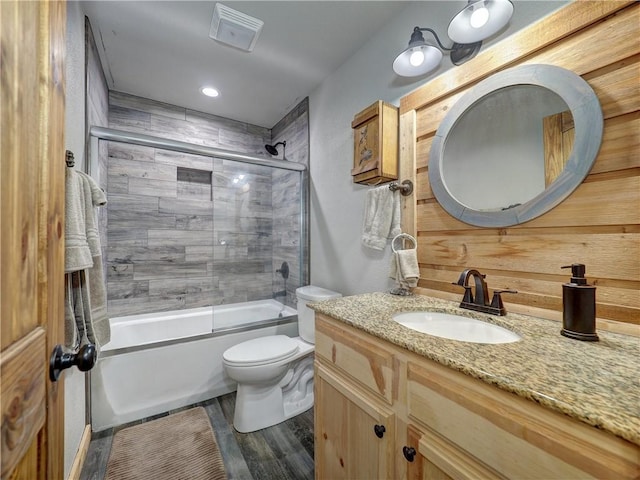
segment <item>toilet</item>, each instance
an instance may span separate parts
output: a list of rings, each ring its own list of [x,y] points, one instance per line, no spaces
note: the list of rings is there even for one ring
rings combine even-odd
[[[252,339],[230,347],[223,354],[223,363],[227,375],[238,384],[233,425],[235,429],[243,434],[278,424],[311,408],[314,402],[313,389],[313,357],[315,338],[315,312],[308,307],[306,303],[341,297],[340,293],[310,285],[296,289],[299,336],[294,338],[283,335],[274,335]]]

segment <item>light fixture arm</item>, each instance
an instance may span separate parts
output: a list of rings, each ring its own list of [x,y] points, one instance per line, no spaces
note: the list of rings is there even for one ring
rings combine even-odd
[[[437,43],[442,50],[451,51],[455,48],[449,48],[444,46],[441,42],[437,34],[433,29],[425,27],[421,27],[415,26],[409,44],[420,41],[424,44],[424,38],[421,32],[426,31],[430,32],[434,37]]]

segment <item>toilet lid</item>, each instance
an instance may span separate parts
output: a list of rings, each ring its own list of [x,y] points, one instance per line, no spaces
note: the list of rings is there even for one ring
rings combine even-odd
[[[262,337],[246,341],[236,345],[226,350],[223,354],[223,360],[229,364],[240,366],[254,366],[262,364],[269,363],[285,359],[297,353],[298,349],[298,343],[291,338],[285,335],[274,335],[272,336]]]

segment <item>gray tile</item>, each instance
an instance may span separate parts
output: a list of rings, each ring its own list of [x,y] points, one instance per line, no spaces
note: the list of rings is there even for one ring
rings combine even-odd
[[[114,91],[110,91],[109,96],[109,103],[111,107],[118,107],[147,112],[151,114],[172,118],[180,120],[185,120],[186,116],[184,108],[148,99]]]
[[[120,176],[154,180],[176,181],[177,175],[177,166],[163,164],[135,159],[108,158],[108,171],[110,176]],[[135,193],[134,191],[129,193]]]
[[[155,161],[155,149],[152,147],[123,143],[112,141],[107,142],[109,162],[113,162],[113,159],[125,160],[154,163]]]
[[[157,210],[144,212],[134,210],[136,207],[132,205],[131,209],[121,208],[109,211],[108,218],[108,227],[112,230],[125,230],[130,228],[137,229],[173,229],[178,228],[177,215],[167,215],[157,213]]]
[[[209,297],[214,288],[214,281],[212,276],[204,276],[198,277],[197,276],[186,278],[154,279],[149,279],[149,294],[153,296],[164,296],[187,295],[187,298],[190,298],[191,294],[207,293]]]
[[[148,232],[148,245],[151,246],[178,246],[177,247],[189,245],[190,246],[207,246],[212,244],[212,231],[188,230],[161,230],[149,229]]]
[[[147,245],[147,230],[138,228],[120,229],[109,227],[107,237],[107,244],[112,245],[125,246],[123,245],[134,246],[143,246]]]
[[[147,196],[154,197],[157,201],[157,197],[177,197],[177,183],[175,180],[169,181],[149,179],[147,178],[129,177],[129,194],[140,196]]]
[[[170,165],[179,166],[204,170],[213,170],[213,159],[210,157],[203,156],[158,149],[155,154],[155,160],[156,162]]]
[[[200,200],[194,200],[178,198],[169,198],[159,197],[159,212],[165,214],[201,215],[209,215],[213,210],[212,202],[207,202]]]
[[[210,184],[193,183],[187,182],[177,181],[177,198],[195,199],[203,201],[212,201],[212,188]]]
[[[211,245],[213,242],[213,235],[211,232],[213,229],[213,217],[210,213],[209,215],[175,215],[176,220],[175,227],[180,230],[205,230],[210,231],[210,235],[211,241],[206,245]]]
[[[131,247],[117,246],[111,246],[107,247],[107,260],[112,263],[125,263],[130,264],[148,261],[174,263],[185,261],[185,246],[157,246],[149,245],[147,246],[135,246]]]
[[[149,281],[126,281],[118,279],[118,280],[107,283],[108,300],[125,299],[145,296],[149,295]]]
[[[153,262],[155,263],[136,264],[132,266],[133,270],[133,279],[137,281],[142,280],[165,279],[173,279],[191,276],[207,276],[207,268],[206,263],[179,263],[181,264]]]
[[[108,176],[107,187],[107,191],[110,193],[119,193],[128,194],[128,177],[120,176]]]
[[[142,195],[124,194],[114,194],[108,193],[108,204],[107,206],[109,213],[116,210],[125,210],[131,212],[154,213],[158,213],[159,198],[155,197],[151,197]]]
[[[109,110],[109,127],[115,129],[120,130],[131,131],[139,133],[147,132],[150,124],[151,115],[148,113],[121,107],[110,103]]]
[[[224,416],[221,408],[219,402],[215,401],[208,404],[205,409],[209,417],[226,467],[229,480],[248,480],[253,479],[238,443],[235,441],[233,428]]]

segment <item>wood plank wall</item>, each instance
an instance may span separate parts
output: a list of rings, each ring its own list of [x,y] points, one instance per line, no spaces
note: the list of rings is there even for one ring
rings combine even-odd
[[[577,2],[568,5],[486,50],[466,64],[448,71],[401,99],[400,153],[401,171],[416,183],[416,193],[405,200],[403,230],[417,234],[421,278],[416,293],[454,300],[462,299],[461,288],[452,284],[464,268],[476,268],[485,274],[489,288],[510,288],[518,290],[517,294],[504,296],[507,310],[558,320],[562,320],[562,285],[570,275],[559,267],[572,263],[586,263],[588,282],[596,285],[598,328],[640,334],[640,30],[640,3],[604,1]],[[493,73],[523,64],[551,64],[573,71],[589,83],[599,97],[605,120],[602,146],[593,168],[583,183],[560,205],[534,220],[509,228],[481,228],[462,223],[444,211],[433,196],[428,179],[429,150],[438,126],[452,105],[477,83]]]

